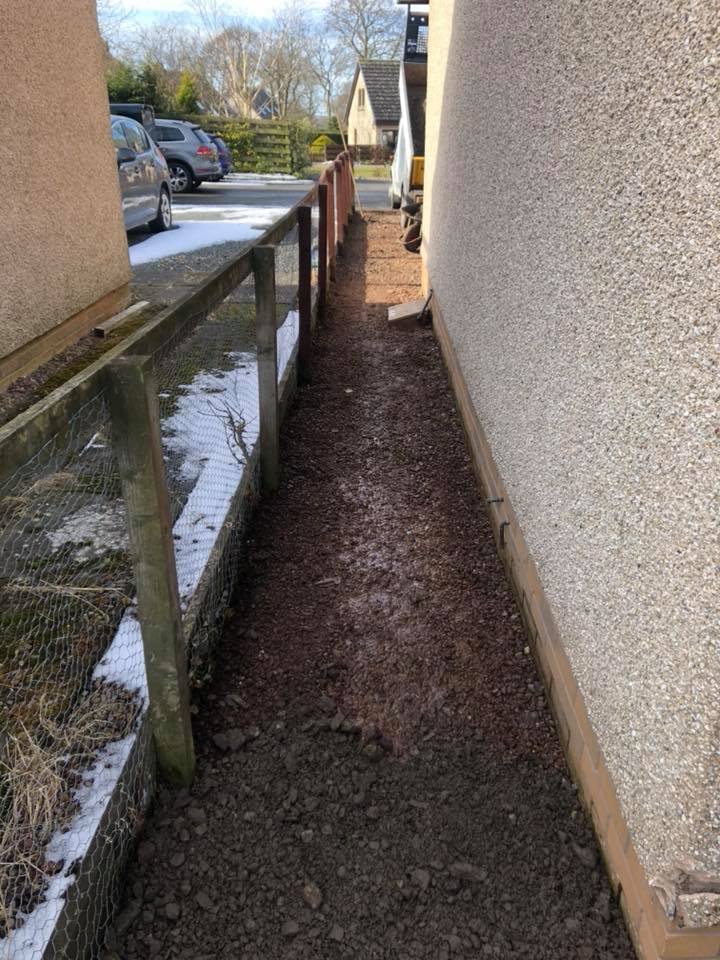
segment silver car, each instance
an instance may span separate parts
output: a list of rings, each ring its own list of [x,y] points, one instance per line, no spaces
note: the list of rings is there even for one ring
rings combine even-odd
[[[193,190],[205,180],[218,180],[222,175],[222,169],[218,159],[218,149],[206,133],[197,125],[181,120],[156,120],[148,131],[160,148],[167,161],[171,176],[172,188],[174,192],[183,193]]]
[[[125,226],[127,230],[147,223],[154,232],[168,230],[172,225],[172,213],[170,173],[164,157],[139,123],[127,117],[110,115],[112,137],[116,152]]]

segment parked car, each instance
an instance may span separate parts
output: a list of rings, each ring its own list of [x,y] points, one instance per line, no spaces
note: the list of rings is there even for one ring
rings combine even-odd
[[[110,114],[117,116],[124,116],[135,120],[147,129],[154,123],[155,119],[154,109],[150,104],[128,103],[110,103]]]
[[[222,174],[217,148],[200,126],[183,121],[156,119],[149,132],[166,158],[170,172],[172,190],[177,193],[185,193],[197,188],[205,180],[218,179]]]
[[[221,137],[213,134],[209,134],[210,138],[216,146],[218,151],[218,157],[221,167],[221,176],[224,177],[233,170],[232,155],[229,148]]]
[[[158,232],[170,229],[172,222],[171,182],[170,171],[163,155],[139,123],[129,118],[112,114],[110,118],[112,139],[116,152],[124,221],[126,230],[148,223],[152,231]]]

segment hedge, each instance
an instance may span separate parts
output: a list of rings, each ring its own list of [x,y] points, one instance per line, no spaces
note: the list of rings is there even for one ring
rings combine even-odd
[[[231,119],[209,115],[176,114],[174,118],[198,124],[206,131],[222,137],[232,153],[234,167],[238,172],[276,173],[301,173],[309,164],[308,144],[316,132],[308,123]]]

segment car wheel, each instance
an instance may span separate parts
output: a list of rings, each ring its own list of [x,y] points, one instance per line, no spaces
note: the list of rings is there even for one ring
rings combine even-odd
[[[180,162],[172,161],[169,165],[171,188],[173,193],[184,193],[188,192],[192,189],[193,179],[191,170],[188,166]]]
[[[172,208],[170,194],[164,186],[161,190],[156,218],[150,221],[149,225],[151,232],[162,232],[168,230],[172,227]]]

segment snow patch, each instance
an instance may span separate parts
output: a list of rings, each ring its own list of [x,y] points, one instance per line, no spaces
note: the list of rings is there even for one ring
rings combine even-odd
[[[72,558],[77,561],[85,561],[98,556],[110,550],[129,550],[124,500],[117,500],[110,504],[103,503],[100,507],[90,504],[81,508],[64,520],[62,524],[53,531],[46,534],[54,551],[67,544],[78,544],[78,549],[73,552]]]
[[[251,227],[245,222],[214,220],[196,221],[188,220],[179,222],[173,229],[153,236],[148,239],[129,248],[130,264],[134,266],[215,245],[230,242],[245,242],[253,240],[262,232],[262,228]]]
[[[187,220],[197,222],[231,221],[244,223],[256,227],[269,227],[288,212],[290,206],[272,206],[266,207],[236,204],[220,205],[192,205],[176,206],[173,210],[175,222],[183,223]]]
[[[312,181],[303,181],[291,174],[275,173],[264,174],[248,172],[241,173],[239,172],[234,172],[225,176],[224,181],[241,181],[245,180],[260,181],[294,181],[298,183],[310,182]]]

